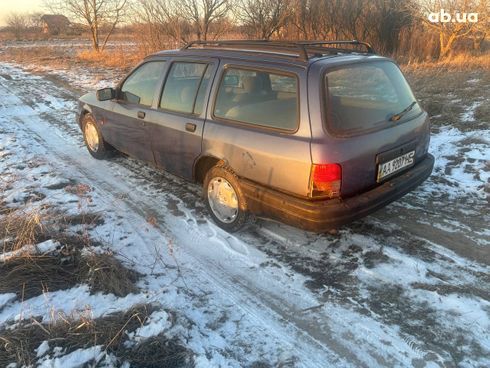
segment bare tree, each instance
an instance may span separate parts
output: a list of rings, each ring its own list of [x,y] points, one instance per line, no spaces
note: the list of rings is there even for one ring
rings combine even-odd
[[[127,5],[129,0],[45,0],[47,6],[55,12],[64,13],[73,19],[79,21],[88,25],[91,36],[93,49],[98,52],[103,51],[109,39],[117,25],[122,21],[126,14]],[[102,26],[107,26],[107,32],[102,42],[101,40],[101,30]]]
[[[42,20],[41,18],[43,14],[40,12],[36,12],[29,14],[29,24],[35,31],[41,30],[42,26]]]
[[[228,24],[227,17],[230,11],[231,5],[229,0],[181,0],[178,4],[178,10],[179,12],[185,20],[189,21],[193,28],[198,40],[207,40],[212,29],[215,37],[224,32],[225,28],[223,26]]]
[[[13,34],[16,39],[19,40],[23,38],[28,30],[30,22],[28,14],[24,14],[12,12],[6,18],[6,23],[9,29]]]
[[[367,26],[371,31],[369,36],[372,42],[376,44],[378,50],[385,53],[394,53],[398,48],[400,35],[403,30],[411,26],[413,22],[413,18],[411,13],[407,4],[413,3],[413,0],[377,0],[372,2],[372,9],[369,10],[371,15],[367,21]]]
[[[293,5],[293,14],[294,24],[299,30],[303,38],[340,39],[338,38],[357,39],[366,39],[373,31],[372,22],[373,14],[373,3],[380,0],[371,1],[367,0],[294,0]]]
[[[236,16],[243,24],[248,34],[261,39],[269,39],[273,34],[278,32],[283,27],[290,16],[291,6],[291,0],[240,0],[238,4]]]
[[[479,7],[479,0],[425,0],[415,5],[414,14],[426,24],[430,28],[436,31],[439,37],[439,59],[443,58],[449,55],[453,48],[456,41],[461,38],[467,36],[473,32],[476,27],[476,23],[473,19],[469,19],[468,14],[477,14],[476,11]]]
[[[490,33],[490,0],[480,0],[476,9],[478,13],[481,17],[474,27],[472,31],[469,36],[473,42],[473,50],[477,52],[481,52],[483,43],[486,38]]]
[[[137,16],[137,20],[140,24],[140,28],[144,28],[144,43],[148,44],[150,49],[156,50],[164,48],[168,46],[169,40],[178,45],[183,44],[189,41],[192,33],[188,22],[183,17],[178,10],[178,8],[174,2],[170,0],[138,0],[134,9]]]

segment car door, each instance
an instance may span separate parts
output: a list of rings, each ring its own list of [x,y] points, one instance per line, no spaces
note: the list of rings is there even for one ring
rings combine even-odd
[[[213,59],[192,59],[187,58],[171,60],[158,105],[158,113],[150,124],[151,141],[157,166],[187,179],[192,179],[194,162],[201,153],[202,136],[205,119],[209,88],[217,69],[218,61]]]
[[[117,99],[114,104],[112,111],[107,113],[102,125],[102,132],[107,141],[111,143],[117,149],[133,157],[149,162],[154,163],[154,158],[150,143],[150,134],[147,122],[153,111],[152,106],[156,96],[159,90],[164,76],[165,64],[165,60],[155,60],[143,63],[132,72],[120,85],[117,92]]]
[[[307,84],[300,82],[305,80],[306,69],[298,66],[281,64],[274,66],[263,63],[221,59],[219,72],[213,85],[203,139],[202,155],[225,159],[227,163],[239,177],[290,193],[307,196],[311,166],[310,142],[311,137],[307,99],[300,96],[306,96]]]

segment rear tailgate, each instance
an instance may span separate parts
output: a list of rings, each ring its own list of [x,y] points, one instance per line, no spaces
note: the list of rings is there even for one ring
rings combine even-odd
[[[320,71],[312,71],[309,76],[310,87],[313,79],[321,78],[325,83],[324,88],[319,90],[321,109],[310,114],[313,134],[311,148],[313,163],[339,163],[342,169],[341,197],[348,197],[366,191],[387,180],[402,173],[422,160],[426,156],[429,140],[429,121],[427,115],[418,104],[414,104],[411,109],[403,114],[399,114],[414,102],[415,98],[397,66],[389,61],[377,57],[372,61],[366,58],[360,62],[326,68]],[[322,125],[323,131],[318,130],[317,125]],[[314,98],[310,93],[310,102]]]
[[[312,143],[312,156],[314,162],[336,162],[342,166],[342,173],[341,196],[346,197],[351,196],[370,189],[378,184],[378,169],[379,165],[415,150],[413,165],[421,161],[427,153],[428,139],[428,121],[427,114],[425,113],[410,121],[396,126],[360,136],[338,139],[330,139],[326,141],[316,141]],[[410,168],[406,167],[390,175],[392,177]],[[389,179],[389,175],[383,179]]]

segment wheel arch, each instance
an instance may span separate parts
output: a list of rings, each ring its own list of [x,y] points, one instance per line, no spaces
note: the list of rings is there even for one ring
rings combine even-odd
[[[225,160],[209,155],[199,156],[194,165],[193,174],[193,178],[195,182],[202,184],[207,172],[213,167],[219,163]]]
[[[78,124],[80,128],[82,128],[82,124],[84,117],[88,114],[92,114],[92,110],[90,106],[88,104],[84,104],[80,109],[80,112],[78,120]]]

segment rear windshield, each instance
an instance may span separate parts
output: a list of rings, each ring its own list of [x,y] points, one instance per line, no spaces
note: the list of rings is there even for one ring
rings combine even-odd
[[[421,110],[417,103],[413,104],[415,98],[409,86],[398,67],[394,63],[387,61],[376,61],[378,62],[363,63],[350,65],[327,72],[325,80],[326,84],[326,104],[327,122],[330,128],[335,132],[346,134],[353,133],[380,128],[410,119],[419,114]],[[407,109],[404,113],[400,113]]]

